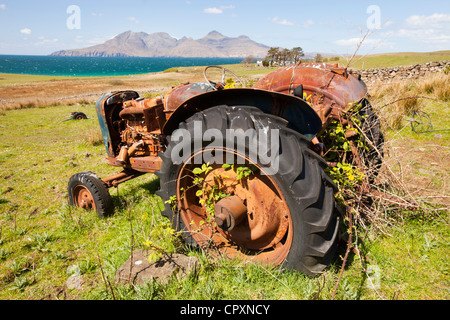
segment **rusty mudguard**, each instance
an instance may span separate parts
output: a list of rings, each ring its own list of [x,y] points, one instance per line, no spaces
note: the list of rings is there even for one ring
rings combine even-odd
[[[309,102],[325,124],[330,117],[338,118],[356,103],[361,102],[367,95],[367,88],[360,76],[349,71],[345,68],[340,68],[336,65],[332,65],[324,63],[300,63],[279,69],[267,75],[254,85],[253,88],[300,96]]]
[[[321,120],[307,102],[297,97],[280,93],[257,89],[240,88],[215,91],[209,91],[191,96],[191,97],[175,107],[172,108],[170,104],[165,104],[166,112],[173,112],[168,119],[163,129],[163,134],[169,135],[178,128],[179,123],[187,119],[196,113],[217,106],[250,106],[258,108],[265,113],[275,115],[281,117],[289,122],[288,127],[302,134],[311,139],[319,132],[322,126]],[[166,101],[170,99],[180,101],[175,97],[169,96]]]

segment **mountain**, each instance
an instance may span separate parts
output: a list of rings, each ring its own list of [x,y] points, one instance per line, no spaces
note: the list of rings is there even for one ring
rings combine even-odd
[[[148,34],[144,32],[136,32],[128,31],[118,35],[102,44],[80,49],[58,51],[51,54],[53,56],[74,56],[97,57],[221,57],[225,58],[234,57],[246,57],[251,55],[261,59],[266,56],[269,47],[265,45],[257,43],[246,36],[242,36],[235,38],[227,37],[216,31],[211,32],[203,38],[196,40],[185,37],[181,39],[177,39],[163,32]]]

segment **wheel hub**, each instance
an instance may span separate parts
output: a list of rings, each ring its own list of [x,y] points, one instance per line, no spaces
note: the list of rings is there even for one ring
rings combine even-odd
[[[225,169],[220,165],[214,164],[206,175],[201,176],[205,179],[201,185],[193,185],[194,178],[192,173],[197,166],[188,161],[180,168],[177,188],[178,192],[177,196],[180,215],[184,223],[197,243],[204,247],[210,247],[211,240],[223,252],[230,256],[246,256],[252,259],[278,264],[285,259],[291,245],[293,229],[290,210],[284,198],[275,181],[269,176],[264,175],[259,167],[248,163],[241,166],[247,168],[252,166],[256,168],[251,175],[245,178],[238,178],[237,170]],[[204,204],[218,195],[222,196],[215,199],[213,210]],[[192,159],[197,155],[193,154]],[[240,167],[236,165],[234,169]],[[200,152],[208,152],[204,150]]]
[[[83,186],[77,186],[74,191],[74,195],[75,205],[81,208],[89,210],[96,210],[96,207],[94,199],[91,193],[88,189]]]
[[[215,206],[215,220],[218,227],[225,231],[232,231],[236,225],[240,224],[243,221],[247,214],[247,208],[239,197],[235,196],[231,196],[223,199],[218,202]]]

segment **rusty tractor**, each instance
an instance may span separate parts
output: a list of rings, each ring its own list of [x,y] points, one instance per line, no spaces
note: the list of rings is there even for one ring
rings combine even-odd
[[[102,179],[92,172],[77,173],[69,180],[69,200],[72,205],[96,211],[100,217],[111,215],[115,209],[108,189],[145,174],[154,173],[160,178],[160,189],[157,193],[166,204],[162,215],[170,219],[175,230],[180,232],[187,244],[221,253],[229,257],[295,269],[309,275],[320,274],[334,257],[338,235],[339,209],[335,200],[336,186],[324,170],[331,164],[323,159],[326,129],[332,120],[349,123],[345,113],[355,104],[364,105],[363,122],[376,124],[368,126],[364,133],[373,147],[381,144],[382,138],[376,118],[366,98],[368,89],[359,76],[335,65],[311,63],[300,63],[271,72],[250,88],[245,88],[239,77],[223,67],[211,66],[204,69],[205,83],[189,83],[175,87],[163,97],[141,98],[136,91],[122,91],[105,94],[97,101],[96,108],[107,154],[108,164],[120,168],[121,172],[116,175]],[[208,71],[213,68],[221,69],[222,79],[216,82],[211,80]],[[228,73],[241,88],[224,88]],[[371,155],[364,158],[376,166],[380,161],[380,157]],[[361,153],[352,148],[353,158],[361,162]],[[264,151],[265,158],[259,156],[260,150]]]

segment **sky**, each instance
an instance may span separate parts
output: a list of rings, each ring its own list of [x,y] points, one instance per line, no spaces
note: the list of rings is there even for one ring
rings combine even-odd
[[[362,38],[365,38],[357,53],[370,54],[392,52],[426,52],[450,49],[450,1],[396,0],[347,1],[259,0],[120,0],[0,0],[0,54],[33,55],[46,55],[56,51],[83,48],[102,43],[125,31],[144,32],[148,33],[165,32],[176,38],[191,37],[198,40],[214,30],[230,37],[245,35],[257,42],[273,47],[289,48],[302,47],[305,52],[318,52],[337,55],[352,54]]]

